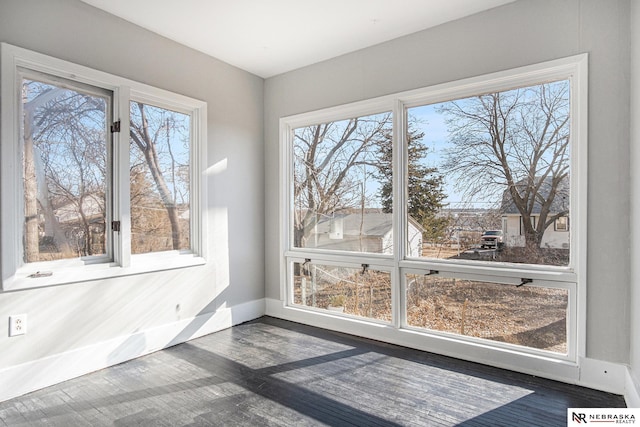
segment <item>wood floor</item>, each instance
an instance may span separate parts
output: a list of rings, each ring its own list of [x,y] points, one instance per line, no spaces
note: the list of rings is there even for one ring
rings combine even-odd
[[[578,387],[332,332],[267,317],[263,318],[8,401],[0,403],[0,426],[219,426],[453,426],[507,426],[520,425],[565,426],[567,407],[625,407],[623,397]]]

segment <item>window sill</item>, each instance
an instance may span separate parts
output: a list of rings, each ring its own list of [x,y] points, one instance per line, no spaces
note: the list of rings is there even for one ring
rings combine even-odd
[[[76,283],[114,278],[198,266],[206,264],[205,258],[189,253],[179,253],[171,251],[167,252],[136,255],[132,256],[131,266],[122,267],[114,263],[100,263],[84,265],[68,265],[47,269],[39,268],[31,265],[20,268],[15,275],[2,281],[2,292],[15,291]],[[34,273],[40,273],[40,277],[34,277]]]

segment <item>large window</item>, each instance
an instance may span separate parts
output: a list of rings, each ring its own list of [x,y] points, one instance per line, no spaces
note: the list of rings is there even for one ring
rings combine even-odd
[[[391,276],[388,271],[375,270],[366,268],[341,265],[317,264],[309,262],[293,263],[295,274],[293,284],[294,303],[302,306],[323,309],[353,316],[388,322],[392,321],[391,288]]]
[[[185,114],[150,105],[140,102],[131,102],[130,129],[130,185],[132,253],[143,253],[186,249],[190,249],[190,208],[189,204],[190,186],[190,116]]]
[[[472,279],[442,275],[407,274],[405,278],[406,288],[406,321],[408,327],[478,338],[566,355],[568,351],[568,332],[570,324],[568,316],[570,306],[568,289],[542,286],[533,286],[521,287],[486,281],[481,278]]]
[[[200,211],[205,191],[201,177],[205,155],[206,103],[8,45],[2,44],[2,288],[6,290],[63,283],[193,265],[204,262],[202,236],[204,231]]]
[[[106,198],[109,179],[108,167],[110,163],[108,150],[110,138],[109,129],[111,115],[112,93],[70,81],[58,81],[50,76],[24,71],[21,85],[22,97],[21,105],[22,129],[22,172],[24,193],[23,258],[25,263],[103,255],[107,253],[105,226],[108,218],[107,213],[109,205]]]
[[[577,362],[577,356],[584,353],[584,326],[579,322],[584,303],[585,266],[586,184],[586,57],[580,56],[290,117],[281,119],[283,189],[283,300],[303,320],[329,316],[346,321],[385,322],[400,334],[454,342]]]
[[[294,130],[293,151],[293,217],[292,226],[293,246],[297,248],[311,248],[331,250],[393,254],[392,229],[392,216],[391,113],[383,113],[301,127]]]
[[[570,235],[555,233],[554,223],[570,215],[571,140],[570,81],[565,79],[437,103],[407,108],[409,128],[407,138],[409,154],[408,213],[423,226],[425,239],[421,256],[448,259],[471,259],[491,261],[568,266],[570,256]],[[415,152],[425,152],[420,157]]]

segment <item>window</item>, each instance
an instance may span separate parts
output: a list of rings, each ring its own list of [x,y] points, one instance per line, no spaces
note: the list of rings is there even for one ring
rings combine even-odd
[[[526,225],[526,221],[523,216],[519,216],[520,234],[523,237],[526,233],[526,228],[525,223]],[[530,225],[531,223],[531,228],[535,229],[536,227],[537,221],[536,217],[532,215],[529,219]]]
[[[555,231],[569,231],[568,217],[564,216],[556,219],[555,222],[554,227]]]
[[[295,273],[293,285],[294,303],[305,307],[318,308],[346,314],[351,316],[360,317],[386,322],[391,322],[392,318],[391,291],[391,277],[390,272],[360,267],[352,267],[341,264],[337,265],[303,262],[293,264]]]
[[[383,113],[305,126],[293,130],[293,219],[292,224],[293,248],[311,248],[342,251],[393,254],[392,229],[391,113]]]
[[[108,252],[105,229],[110,205],[106,199],[109,178],[108,167],[110,160],[108,150],[110,138],[108,131],[111,119],[112,93],[77,83],[58,79],[51,76],[24,71],[21,85],[22,99],[21,105],[22,131],[22,173],[24,190],[23,259],[25,263],[84,257],[105,256]]]
[[[505,245],[490,247],[500,253],[486,252],[481,258],[489,261],[540,264],[568,265],[570,248],[564,246],[554,247],[548,236],[556,219],[569,216],[571,139],[570,130],[570,80],[565,79],[481,94],[438,103],[407,108],[408,124],[407,140],[408,150],[408,214],[423,226],[426,246],[423,256],[450,259],[476,258],[486,248],[483,231],[501,229],[503,217],[508,221],[519,219],[520,236],[506,236]],[[458,243],[453,237],[453,230],[465,230],[467,238]]]
[[[131,105],[130,124],[130,189],[132,253],[145,253],[172,250],[190,249],[190,208],[189,204],[190,186],[190,116],[185,114],[150,105],[140,102],[132,101]]]
[[[2,152],[2,290],[75,282],[204,263],[202,237],[205,229],[199,212],[205,192],[201,176],[205,157],[206,119],[206,103],[8,45],[2,43],[2,103],[1,107]]]
[[[477,278],[472,279],[445,275],[406,274],[405,278],[407,303],[407,323],[408,327],[478,338],[542,350],[565,355],[568,350],[568,327],[569,291],[564,288],[551,288],[539,286],[529,286],[524,290],[516,286],[509,286],[502,283],[490,282]]]
[[[530,356],[534,355],[577,363],[578,355],[584,355],[584,324],[578,324],[579,312],[584,309],[586,201],[584,197],[586,181],[586,56],[580,56],[445,84],[281,119],[283,200],[282,207],[283,297],[287,314],[297,320],[327,324],[327,316],[342,322],[384,323],[396,332],[385,330],[384,337],[406,343],[424,340],[431,349],[439,338],[444,352],[451,352],[451,342],[469,345],[467,357],[474,359],[474,345]],[[555,233],[568,227],[569,221],[583,233]]]

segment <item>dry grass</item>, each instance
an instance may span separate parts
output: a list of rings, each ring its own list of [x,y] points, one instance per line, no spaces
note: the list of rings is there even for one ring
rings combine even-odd
[[[316,289],[314,293],[308,284],[309,289],[305,291],[305,302],[302,301],[302,277],[297,277],[295,281],[295,288],[294,299],[295,303],[315,307],[325,308],[329,307],[333,296],[344,295],[344,312],[353,315],[387,321],[392,321],[391,306],[391,282],[389,273],[373,271],[368,271],[364,274],[353,272],[353,269],[348,269],[352,271],[342,280],[338,278],[345,274],[343,270],[331,276],[325,276],[316,281]],[[307,284],[311,283],[311,277],[307,276]]]
[[[518,287],[491,283],[443,278],[436,276],[408,275],[407,280],[407,321],[410,326],[480,338],[562,353],[567,352],[566,318],[568,294],[566,290],[534,287],[530,286]],[[294,298],[295,303],[314,307],[327,308],[333,295],[345,295],[344,313],[348,314],[391,322],[391,286],[389,273],[368,271],[363,275],[351,269],[347,272],[343,268],[340,274],[324,277],[316,277],[315,293],[310,285],[312,281],[310,276],[306,276],[305,302],[302,301],[302,276],[296,276]]]
[[[409,289],[407,293],[407,317],[409,325],[413,326],[492,340],[562,353],[566,353],[566,314],[568,299],[567,290],[535,287],[531,286],[519,287],[475,281],[419,276],[410,276],[408,279]]]

